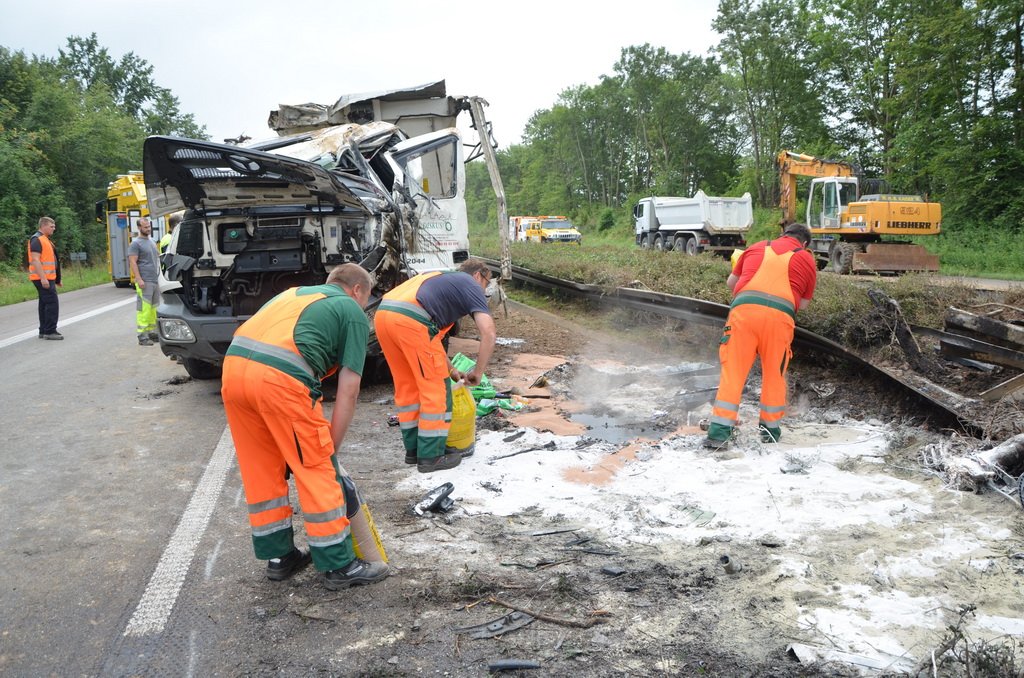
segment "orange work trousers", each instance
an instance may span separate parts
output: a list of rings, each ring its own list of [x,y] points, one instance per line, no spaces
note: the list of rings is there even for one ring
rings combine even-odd
[[[442,344],[443,332],[431,337],[429,327],[414,319],[400,313],[381,309],[374,315],[375,331],[394,380],[396,408],[406,454],[421,459],[443,456],[451,423],[452,403],[446,354]]]
[[[286,474],[289,469],[294,478],[313,561],[318,570],[327,571],[344,567],[355,558],[339,469],[328,422],[324,417],[320,401],[312,402],[309,388],[293,378],[269,366],[237,356],[228,356],[223,365],[222,394],[247,500],[254,549],[257,559],[281,558],[294,548],[291,505]]]
[[[737,422],[742,392],[755,358],[760,358],[762,371],[759,424],[777,439],[787,400],[786,374],[791,356],[791,347],[795,326],[792,317],[779,310],[755,304],[742,304],[730,310],[719,348],[721,374],[707,437],[716,440],[727,440],[732,434]]]

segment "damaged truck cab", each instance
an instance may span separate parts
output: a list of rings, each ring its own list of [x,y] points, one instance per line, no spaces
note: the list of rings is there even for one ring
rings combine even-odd
[[[331,267],[353,261],[369,271],[375,284],[368,311],[372,311],[383,294],[415,273],[452,269],[468,258],[468,231],[462,144],[458,130],[453,127],[410,138],[394,124],[380,122],[334,125],[243,147],[165,136],[149,137],[144,144],[144,172],[151,213],[158,216],[185,209],[185,214],[163,259],[166,270],[158,316],[161,349],[166,355],[179,360],[193,378],[216,378],[236,328],[275,295],[293,286],[322,284]]]

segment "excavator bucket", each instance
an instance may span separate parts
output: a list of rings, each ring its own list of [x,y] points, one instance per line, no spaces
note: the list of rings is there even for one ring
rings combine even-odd
[[[939,270],[939,256],[929,252],[921,245],[874,243],[866,245],[866,252],[856,252],[853,257],[852,264],[852,272],[934,272]]]

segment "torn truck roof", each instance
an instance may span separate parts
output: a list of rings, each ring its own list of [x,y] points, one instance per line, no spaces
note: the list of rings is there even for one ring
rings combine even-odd
[[[416,86],[375,92],[342,95],[333,105],[310,103],[291,105],[283,104],[269,114],[268,126],[282,136],[333,125],[353,123],[363,124],[373,121],[384,121],[397,125],[410,137],[455,126],[458,113],[468,108],[468,96],[447,96],[444,79],[434,82]]]

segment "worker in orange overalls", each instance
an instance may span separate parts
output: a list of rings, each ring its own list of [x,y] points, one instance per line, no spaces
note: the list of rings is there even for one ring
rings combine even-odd
[[[462,264],[457,272],[434,272],[417,275],[385,294],[374,317],[375,331],[394,380],[395,400],[407,464],[416,464],[419,472],[426,473],[453,468],[468,454],[445,450],[451,422],[452,400],[449,376],[456,381],[464,377],[469,386],[479,384],[495,346],[496,330],[487,302],[486,293],[491,276],[489,267],[481,260],[471,259]],[[480,335],[480,347],[475,367],[464,375],[454,368],[441,341],[455,322],[464,315],[472,315]]]
[[[324,285],[292,288],[274,297],[236,331],[223,364],[222,394],[246,495],[256,558],[268,560],[267,575],[271,580],[285,580],[311,562],[325,574],[325,586],[334,590],[380,581],[390,573],[386,563],[364,561],[355,557],[340,469],[336,457],[354,413],[366,351],[369,326],[364,310],[372,285],[369,274],[356,264],[345,264],[332,270]],[[294,476],[305,524],[309,551],[294,547],[292,513],[286,476]],[[323,415],[321,381],[338,370],[337,395],[330,424]]]
[[[743,252],[736,262],[727,283],[734,296],[720,343],[721,376],[704,447],[711,449],[726,449],[737,423],[741,396],[749,372],[756,358],[760,357],[762,376],[759,424],[762,442],[779,442],[787,398],[786,373],[790,359],[796,312],[809,304],[815,290],[817,269],[813,255],[805,249],[811,242],[811,232],[805,224],[795,223],[787,226],[779,239],[756,243]]]

